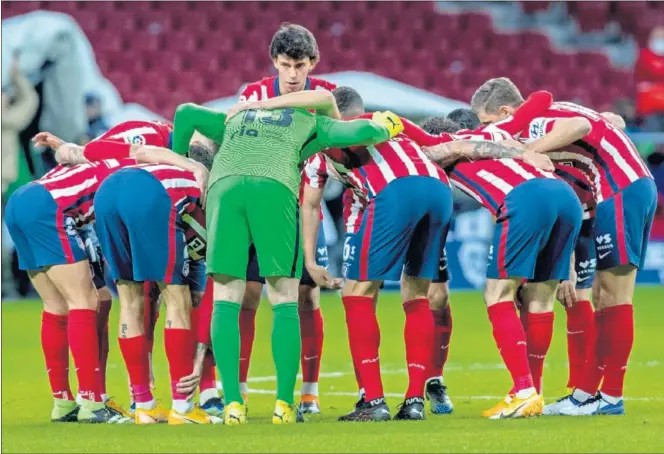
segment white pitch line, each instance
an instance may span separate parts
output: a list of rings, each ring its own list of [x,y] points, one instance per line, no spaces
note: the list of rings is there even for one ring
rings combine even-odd
[[[497,400],[502,399],[506,396],[489,396],[485,395],[471,396],[460,396],[452,395],[450,396],[456,400]],[[630,401],[664,401],[664,397],[625,397],[625,400]],[[335,396],[343,396],[358,397],[358,392],[338,392],[332,391],[330,392],[320,392],[324,395]],[[259,389],[253,389],[251,388],[247,391],[251,394],[259,394],[276,395],[276,390]],[[402,393],[384,393],[385,397],[401,398],[405,395]]]

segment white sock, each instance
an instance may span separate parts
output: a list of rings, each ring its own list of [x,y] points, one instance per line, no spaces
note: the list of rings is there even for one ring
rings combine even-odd
[[[361,399],[365,396],[365,390],[364,388],[360,388],[358,392],[358,398]]]
[[[610,396],[604,393],[599,392],[601,393],[602,399],[611,404],[614,405],[618,404],[622,399],[622,397],[616,397]]]
[[[218,390],[222,390],[223,388],[222,382],[221,381],[217,381],[216,384],[216,386]]]
[[[240,390],[241,394],[246,395],[248,394],[248,384],[245,382],[241,382],[240,385]]]
[[[593,397],[593,395],[579,389],[575,389],[573,392],[572,397],[576,400],[580,402],[584,402]]]
[[[191,411],[193,407],[193,403],[191,400],[183,399],[174,399],[172,402],[172,408],[178,412],[182,414],[187,413]]]
[[[302,395],[307,394],[318,396],[318,383],[316,382],[303,382],[302,384],[301,393]]]
[[[157,404],[156,400],[153,398],[151,401],[142,403],[136,402],[136,408],[139,409],[150,410],[155,408]]]
[[[108,394],[102,394],[101,397],[103,402],[106,403],[109,399],[109,398]]]
[[[209,400],[213,398],[219,398],[218,390],[214,388],[210,388],[200,392],[200,394],[199,401],[201,405],[203,405]]]
[[[531,395],[537,391],[534,387],[530,387],[525,389],[521,390],[516,393],[516,397],[520,399],[524,399],[531,396]]]

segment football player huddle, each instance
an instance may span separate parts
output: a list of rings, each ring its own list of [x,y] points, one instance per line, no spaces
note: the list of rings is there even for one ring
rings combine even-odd
[[[6,206],[6,222],[23,268],[43,301],[42,344],[53,400],[52,422],[165,424],[246,424],[248,397],[247,375],[255,336],[255,319],[264,285],[273,311],[272,349],[277,385],[273,424],[299,423],[321,412],[318,389],[324,330],[319,288],[340,289],[359,399],[339,421],[422,420],[426,414],[450,414],[454,408],[443,378],[453,326],[444,246],[453,210],[452,185],[472,197],[491,212],[496,222],[489,254],[484,296],[493,337],[513,384],[504,398],[482,415],[490,420],[542,415],[624,415],[623,382],[634,339],[633,296],[637,270],[642,267],[656,204],[655,182],[625,132],[621,117],[556,100],[545,90],[524,97],[508,78],[488,79],[473,95],[469,107],[427,120],[421,127],[389,111],[367,113],[358,91],[309,76],[321,57],[313,34],[301,25],[283,24],[272,38],[269,55],[279,75],[246,85],[236,105],[226,113],[189,103],[178,106],[172,123],[129,120],[80,148],[45,132],[34,137],[37,145],[54,148],[59,167],[15,192]],[[403,403],[393,415],[385,399],[380,368],[380,335],[376,307],[384,280],[399,280],[405,317],[404,336],[408,380]],[[542,398],[543,366],[552,339],[555,299],[564,304],[567,314],[570,394],[546,406]],[[321,224],[323,188],[330,177],[344,185],[344,276],[332,277],[327,269],[327,250]],[[124,409],[107,395],[105,379],[109,345],[108,322],[112,299],[104,280],[104,267],[117,285],[119,310],[118,340],[130,384],[131,407]],[[165,304],[165,347],[170,373],[172,407],[167,409],[153,396],[152,341],[160,302]],[[68,375],[70,350],[75,362],[79,392],[72,393]],[[301,367],[303,380],[299,403],[295,399],[296,377]],[[215,368],[223,385],[223,396],[217,388]],[[199,403],[190,397],[199,389]]]

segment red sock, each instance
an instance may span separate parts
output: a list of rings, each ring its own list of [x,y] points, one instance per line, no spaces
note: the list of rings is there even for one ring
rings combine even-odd
[[[164,330],[165,350],[168,361],[171,381],[172,395],[173,400],[186,400],[189,395],[178,393],[176,389],[179,381],[182,377],[191,374],[193,369],[194,347],[192,330],[188,329],[178,329],[168,328]]]
[[[597,393],[601,381],[604,375],[604,352],[606,348],[604,344],[604,340],[602,336],[603,324],[603,311],[596,311],[594,317],[594,332],[589,340],[590,345],[585,364],[576,386],[579,389],[593,395]]]
[[[139,403],[150,402],[153,398],[150,388],[150,375],[148,358],[147,341],[145,334],[130,338],[119,338],[120,349],[124,359],[127,369],[135,402]]]
[[[605,347],[604,354],[604,380],[601,387],[602,393],[614,397],[623,397],[624,379],[627,367],[627,363],[633,346],[634,338],[634,322],[633,305],[625,304],[606,308],[602,310],[602,343]]]
[[[437,377],[442,376],[445,363],[447,361],[452,330],[452,323],[451,308],[449,304],[442,310],[431,310],[434,322],[434,338],[433,347],[432,366],[428,374],[428,378]]]
[[[427,373],[431,370],[431,347],[434,341],[434,322],[432,312],[429,307],[429,301],[426,297],[407,301],[403,305],[406,316],[404,332],[404,336],[406,351],[406,357],[409,379],[409,384],[405,398],[424,397],[424,385],[428,377]]]
[[[359,368],[355,360],[353,358],[353,362],[354,372],[355,376],[358,387],[358,391],[364,388],[361,377],[360,373]]]
[[[323,347],[323,339],[324,335],[323,328],[323,318],[320,308],[309,311],[299,311],[302,343],[301,357],[302,373],[303,376],[302,381],[306,383],[317,383],[319,378],[321,359]]]
[[[159,316],[158,305],[158,300],[160,292],[157,282],[144,281],[144,300],[145,304],[144,313],[144,331],[146,336],[147,346],[147,350],[150,354],[153,352],[154,340],[154,335],[157,322]]]
[[[96,311],[85,309],[69,310],[68,325],[68,340],[76,368],[79,387],[79,394],[85,399],[96,402],[101,402],[101,397],[99,389],[99,350],[96,327]]]
[[[68,324],[68,316],[42,312],[41,338],[42,348],[45,360],[49,381],[52,391],[53,397],[60,399],[73,400],[73,395],[70,388],[68,371],[69,367]]]
[[[99,307],[97,313],[96,325],[99,344],[99,365],[100,369],[99,376],[99,384],[101,394],[106,394],[106,372],[109,349],[109,334],[108,323],[112,302],[111,300],[99,301]]]
[[[247,382],[248,371],[249,367],[255,335],[255,324],[256,310],[241,308],[239,319],[241,347],[240,348],[240,367],[239,378],[241,383]]]
[[[525,334],[520,320],[516,312],[513,301],[504,301],[491,306],[488,309],[489,318],[493,328],[493,335],[497,346],[504,362],[512,377],[515,392],[535,386],[529,369],[527,351],[527,343]]]
[[[544,313],[529,313],[527,317],[527,321],[528,330],[526,334],[529,366],[535,387],[540,395],[542,391],[542,380],[544,360],[549,349],[551,342],[553,333],[554,315],[553,311]]]
[[[346,321],[348,329],[350,349],[354,364],[357,364],[362,384],[365,390],[365,397],[367,401],[384,397],[380,368],[379,356],[380,332],[372,297],[348,296],[342,298],[345,309]]]
[[[200,390],[201,392],[208,389],[216,389],[215,361],[212,352],[208,351],[204,359],[200,382]]]
[[[571,307],[566,307],[567,319],[567,346],[569,366],[569,377],[567,385],[568,388],[575,388],[577,385],[583,372],[587,358],[592,349],[594,353],[595,329],[595,319],[593,307],[590,301],[578,301]]]

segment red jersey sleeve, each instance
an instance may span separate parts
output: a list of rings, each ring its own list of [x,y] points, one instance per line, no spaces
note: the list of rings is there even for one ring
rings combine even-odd
[[[316,154],[308,159],[304,166],[303,179],[303,183],[315,189],[323,189],[329,177],[326,160],[320,154]]]
[[[528,125],[532,120],[541,115],[549,109],[553,102],[553,96],[548,91],[538,91],[531,94],[528,98],[514,113],[511,117],[488,126],[484,129],[490,132],[495,132],[495,128],[501,130],[513,137],[517,137]]]

